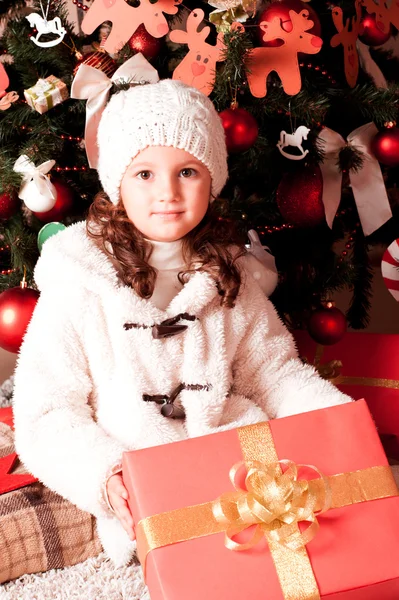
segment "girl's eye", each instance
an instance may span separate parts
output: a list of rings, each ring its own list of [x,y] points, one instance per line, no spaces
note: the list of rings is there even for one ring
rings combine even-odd
[[[140,171],[142,172],[138,173],[138,177],[143,180],[148,180],[150,177],[150,171]]]
[[[181,170],[181,175],[182,173],[183,177],[187,178],[194,174],[195,174],[195,170],[191,168],[186,168]]]

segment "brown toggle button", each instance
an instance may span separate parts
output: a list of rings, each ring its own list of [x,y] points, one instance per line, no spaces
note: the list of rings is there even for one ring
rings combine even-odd
[[[174,404],[166,402],[162,407],[161,410],[161,414],[165,417],[175,419],[184,419],[185,417],[185,412],[183,408],[174,405]]]
[[[161,339],[174,336],[186,330],[188,326],[186,325],[168,325],[160,324],[152,326],[152,337],[155,339]]]
[[[143,400],[147,402],[154,402],[162,405],[161,412],[162,416],[174,419],[185,419],[185,413],[184,408],[173,404],[175,400],[182,390],[186,389],[189,390],[205,390],[207,391],[212,388],[211,384],[202,385],[200,384],[188,384],[180,383],[171,393],[170,395],[159,394],[155,395],[143,394]]]
[[[152,335],[154,339],[159,339],[173,336],[178,334],[186,330],[188,326],[186,325],[181,325],[177,324],[179,320],[183,319],[193,321],[197,318],[196,317],[187,313],[180,313],[179,315],[166,319],[159,324],[152,327]]]

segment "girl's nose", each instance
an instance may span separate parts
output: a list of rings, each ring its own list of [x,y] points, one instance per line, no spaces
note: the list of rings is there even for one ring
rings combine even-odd
[[[162,201],[171,201],[178,200],[179,195],[179,191],[177,181],[172,177],[166,177],[162,179],[160,184],[159,195],[161,196],[158,198]]]

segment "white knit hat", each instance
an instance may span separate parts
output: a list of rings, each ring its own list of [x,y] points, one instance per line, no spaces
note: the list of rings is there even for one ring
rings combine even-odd
[[[198,90],[179,81],[167,79],[154,83],[139,85],[114,94],[103,112],[99,126],[97,139],[99,150],[98,173],[104,190],[108,195],[112,203],[117,204],[120,198],[120,185],[127,168],[135,156],[142,150],[149,146],[172,146],[189,152],[207,167],[212,179],[211,191],[214,198],[220,193],[228,178],[227,154],[224,129],[220,118],[212,102]]]

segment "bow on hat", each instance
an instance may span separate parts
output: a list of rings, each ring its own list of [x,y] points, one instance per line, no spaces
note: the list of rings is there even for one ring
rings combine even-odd
[[[54,166],[56,160],[49,160],[36,167],[32,161],[25,155],[21,155],[14,164],[13,170],[23,175],[22,181],[18,196],[25,202],[29,209],[38,211],[43,210],[50,210],[55,203],[57,196],[56,189],[47,176],[47,174]],[[50,207],[43,209],[43,206]]]
[[[110,80],[102,71],[85,64],[80,65],[72,84],[71,91],[71,98],[80,99],[87,99],[86,112],[85,142],[88,161],[91,168],[97,168],[98,164],[97,130],[104,109],[106,105],[112,84],[118,81],[123,80],[129,83],[155,83],[159,81],[159,77],[157,72],[140,52],[127,61],[120,67],[116,71]]]
[[[342,148],[349,144],[354,146],[363,153],[363,163],[362,168],[355,172],[350,169],[349,176],[352,189],[363,231],[366,236],[371,234],[392,217],[392,213],[389,202],[379,163],[370,151],[370,143],[378,131],[376,125],[371,122],[356,129],[349,134],[346,141],[336,132],[328,128],[323,128],[318,137],[324,143],[325,159],[320,165],[323,177],[323,200],[327,223],[331,229],[341,198],[341,191],[342,175],[338,166],[338,156]]]

